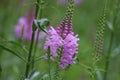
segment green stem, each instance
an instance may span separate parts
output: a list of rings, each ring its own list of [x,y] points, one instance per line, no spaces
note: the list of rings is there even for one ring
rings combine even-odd
[[[36,53],[38,44],[39,38],[40,29],[39,31],[38,29],[36,41],[34,47],[34,48],[33,61],[35,60]],[[39,8],[37,8],[38,10],[37,15],[37,19],[41,18],[40,19],[42,18],[42,10],[41,5],[37,5],[35,6]],[[32,66],[32,70],[34,68],[34,64],[36,63],[33,62]],[[38,3],[41,3],[42,0],[40,1],[38,0]]]
[[[107,80],[108,70],[109,70],[110,58],[112,46],[113,39],[114,35],[112,31],[111,33],[110,44],[109,43],[108,53],[106,57],[107,61],[106,59],[105,67],[105,71],[106,70],[104,74],[104,80]]]
[[[37,49],[36,50],[38,43],[39,33],[40,31],[38,29],[37,38],[35,44],[33,57],[32,61],[33,59],[32,68],[33,70],[34,66],[35,62],[34,63],[36,51]]]
[[[33,45],[34,41],[35,31],[32,31],[32,38],[29,50],[28,58],[27,62],[26,67],[25,77],[28,78],[28,76],[30,69],[30,65],[32,53]]]
[[[48,48],[48,59],[49,69],[48,67],[49,71],[48,69],[49,73],[49,80],[51,80],[51,68],[50,64],[51,66],[50,57],[50,45]]]
[[[28,77],[30,69],[31,65],[30,63],[31,63],[32,52],[33,48],[34,40],[35,32],[36,31],[32,30],[32,37],[30,46],[27,60],[26,66],[25,77],[28,78],[29,76]],[[39,4],[38,6],[39,0],[37,0],[36,9],[35,18],[37,18],[37,16],[39,13],[38,14],[39,10]]]
[[[51,69],[50,62],[51,64],[50,59],[50,57],[48,61],[49,67],[49,80],[51,80]]]
[[[59,72],[60,70],[58,64],[56,67],[55,76],[55,80],[59,80]]]

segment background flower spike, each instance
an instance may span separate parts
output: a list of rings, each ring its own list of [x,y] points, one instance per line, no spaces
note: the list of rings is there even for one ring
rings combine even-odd
[[[103,13],[100,17],[98,21],[98,25],[96,35],[95,46],[94,44],[95,52],[95,60],[98,60],[100,55],[101,55],[101,54],[103,50],[103,39],[105,30],[106,20],[107,4],[107,0],[106,0],[103,11]]]

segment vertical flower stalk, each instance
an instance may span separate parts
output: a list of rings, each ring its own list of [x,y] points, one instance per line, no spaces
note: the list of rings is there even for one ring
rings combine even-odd
[[[99,60],[103,50],[103,45],[104,35],[106,22],[106,18],[107,6],[107,0],[105,0],[105,1],[102,17],[101,15],[98,21],[98,25],[97,29],[95,42],[94,47],[95,50],[94,51],[95,55],[93,59],[92,70],[91,69],[92,76],[91,74],[92,80],[95,80],[97,78],[96,75],[95,66],[96,68],[96,62]]]
[[[96,35],[95,46],[94,44],[95,52],[95,59],[96,61],[95,62],[98,60],[103,50],[103,39],[105,30],[106,20],[106,16],[107,4],[107,0],[106,0],[103,12],[103,15],[99,18],[97,30]]]
[[[63,69],[72,64],[75,63],[75,56],[77,52],[77,48],[78,46],[77,42],[79,39],[77,35],[74,36],[74,33],[72,31],[72,22],[73,10],[74,0],[70,0],[69,4],[67,8],[67,12],[64,18],[58,28],[56,30],[52,25],[48,31],[48,35],[47,35],[45,44],[44,45],[44,49],[47,50],[48,50],[48,47],[50,47],[50,59],[53,61],[57,61],[58,64],[61,69]],[[48,55],[45,56],[48,57]],[[55,59],[58,58],[57,60]]]
[[[70,65],[75,63],[75,56],[77,52],[78,43],[77,43],[79,39],[77,35],[74,35],[73,31],[72,33],[72,20],[73,12],[74,0],[69,0],[69,5],[68,5],[66,14],[61,23],[57,28],[55,28],[52,26],[49,28],[47,32],[48,32],[48,34],[46,38],[46,41],[44,45],[44,49],[47,50],[48,50],[49,46],[50,48],[50,54],[46,54],[45,58],[49,59],[55,62],[56,62],[57,66],[56,64],[55,76],[54,75],[55,80],[56,80],[60,79],[61,75],[60,74],[60,69],[64,69],[69,67]]]
[[[39,19],[40,18],[41,20],[42,16],[42,11],[43,11],[42,7],[44,3],[44,0],[37,0],[38,4],[37,2],[36,8],[38,9],[36,13],[38,13],[35,15],[37,15],[36,19]],[[34,45],[34,52],[33,57],[32,70],[34,67],[34,63],[35,65],[34,61],[37,48],[38,44],[38,42],[40,37],[39,33],[40,35],[40,30],[38,30],[38,32],[36,34],[36,41]],[[43,35],[43,34],[42,33],[42,35]]]

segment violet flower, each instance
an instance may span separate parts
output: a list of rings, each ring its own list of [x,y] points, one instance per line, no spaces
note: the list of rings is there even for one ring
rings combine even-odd
[[[24,40],[31,40],[32,36],[32,26],[34,18],[34,9],[32,9],[28,10],[28,11],[24,17],[19,18],[18,22],[14,29],[15,34],[17,38],[22,39],[23,36]],[[45,38],[46,34],[42,32],[40,32],[39,39],[39,40],[43,40],[41,39]],[[35,40],[37,38],[37,34],[38,30],[36,30],[35,35]],[[22,28],[23,30],[23,35],[22,32]],[[40,43],[39,46],[41,46]]]
[[[58,30],[57,30],[52,27],[50,27],[49,31],[48,29],[48,34],[46,38],[46,41],[44,47],[45,50],[48,50],[49,45],[50,47],[50,55],[51,53],[50,59],[51,57],[54,62],[54,57],[58,57],[58,51],[57,50],[61,48],[63,48],[61,52],[63,52],[59,55],[61,55],[60,62],[59,61],[59,66],[62,68],[64,68],[69,65],[75,63],[74,55],[77,53],[77,45],[78,47],[77,40],[78,42],[79,38],[77,38],[77,34],[75,37],[74,34],[72,32],[65,35],[67,36],[63,38],[64,37],[57,33]],[[47,55],[46,57],[48,57]]]
[[[54,57],[56,57],[61,56],[59,62],[60,60],[59,64],[60,68],[64,68],[63,69],[69,65],[75,63],[75,59],[74,57],[77,52],[77,48],[78,46],[77,42],[79,39],[77,35],[74,36],[74,33],[72,31],[72,23],[71,19],[70,22],[67,17],[62,21],[62,22],[60,26],[56,29],[52,27],[50,27],[49,31],[48,29],[48,34],[46,38],[46,41],[44,47],[45,50],[48,50],[49,45],[50,47],[50,58],[53,62],[54,61]],[[59,52],[63,52],[61,53],[59,55],[58,50],[62,50]],[[46,57],[47,58],[48,58],[47,54]]]
[[[72,33],[72,19],[73,9],[73,5],[74,1],[72,0],[71,1],[67,9],[68,9],[67,12],[67,13],[65,17],[62,21],[59,27],[56,30],[54,27],[50,27],[49,31],[48,29],[48,34],[46,38],[46,41],[44,45],[44,49],[47,50],[48,50],[48,47],[50,47],[50,59],[53,61],[55,61],[55,57],[59,58],[58,62],[59,66],[59,67],[63,69],[69,65],[70,65],[74,63],[75,63],[75,55],[77,52],[78,43],[77,43],[79,39],[77,35],[74,35],[73,31]],[[49,59],[48,58],[48,55],[46,53],[45,58]]]
[[[73,34],[68,34],[64,40],[63,43],[63,51],[62,56],[60,60],[59,64],[61,68],[65,68],[64,67],[69,65],[75,63],[75,59],[74,56],[77,52],[77,46],[78,46],[77,42],[79,39],[78,40],[77,35],[75,36],[71,35]]]
[[[48,50],[49,45],[50,46],[51,56],[56,57],[54,56],[58,56],[57,51],[57,50],[61,45],[62,47],[62,39],[53,27],[49,27],[51,28],[48,30],[48,34],[50,35],[47,35],[46,40],[44,47],[45,50]]]
[[[32,35],[31,37],[32,33],[32,24],[34,19],[34,15],[33,11],[32,14],[29,10],[24,17],[19,18],[17,25],[15,27],[14,31],[17,37],[20,39],[23,37],[25,40],[31,40]],[[23,32],[23,36],[22,33],[22,28],[24,30]]]

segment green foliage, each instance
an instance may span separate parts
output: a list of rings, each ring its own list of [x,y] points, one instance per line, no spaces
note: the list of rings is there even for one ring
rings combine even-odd
[[[26,62],[26,58],[27,56],[23,53],[27,53],[28,52],[25,46],[23,46],[23,45],[13,41],[0,41],[0,48],[1,48],[13,54],[25,62]],[[17,47],[17,49],[13,49],[16,47]]]
[[[46,33],[47,33],[45,30],[45,28],[49,26],[50,22],[47,20],[49,19],[43,18],[39,20],[34,20],[33,26],[33,30],[36,30],[37,29],[42,31]]]
[[[102,80],[103,78],[104,72],[106,72],[105,65],[106,60],[108,60],[106,56],[108,52],[108,48],[111,47],[110,53],[109,64],[108,75],[106,80],[120,80],[119,72],[120,62],[120,36],[119,38],[120,30],[120,0],[109,0],[107,9],[107,13],[106,14],[106,9],[102,10],[104,5],[104,0],[82,0],[83,2],[79,5],[75,7],[75,11],[73,8],[73,0],[69,0],[70,2],[69,6],[67,10],[66,16],[70,18],[70,19],[73,18],[73,31],[78,34],[81,40],[80,39],[78,50],[78,54],[77,54],[79,61],[73,65],[72,64],[68,70],[64,71],[58,69],[56,73],[59,75],[61,75],[62,79],[60,78],[58,79],[65,80],[93,80],[92,76],[93,77],[95,77],[95,80]],[[58,26],[65,13],[65,9],[66,9],[65,5],[61,5],[56,2],[58,0],[37,0],[42,2],[36,4],[36,1],[30,0],[26,0],[24,4],[21,4],[21,0],[5,0],[9,2],[6,2],[8,3],[3,2],[4,0],[0,1],[0,79],[3,80],[18,80],[22,78],[24,78],[25,69],[25,64],[27,61],[28,52],[28,47],[30,43],[30,41],[26,41],[22,42],[15,38],[14,29],[14,27],[17,22],[19,17],[24,16],[25,13],[27,9],[31,6],[35,5],[40,7],[41,11],[37,15],[34,24],[34,31],[37,29],[44,31],[49,25]],[[40,48],[36,46],[36,55],[34,60],[31,60],[30,64],[35,63],[35,67],[32,71],[31,69],[29,76],[30,80],[49,80],[49,64],[48,60],[45,60],[44,57],[45,52]],[[93,58],[94,58],[92,54],[93,49],[94,33],[96,28],[96,24],[98,24],[96,35],[95,50],[95,55],[98,60],[100,55],[101,55],[101,59],[93,66]],[[52,66],[57,66],[51,62],[53,61],[51,61],[50,66],[51,67],[50,72],[52,78],[52,80],[55,75],[54,75],[57,68]],[[112,45],[110,45],[111,37],[111,32],[112,34],[113,32]],[[96,22],[98,18],[100,14],[101,16],[99,19],[98,23],[96,23]],[[6,38],[3,41],[2,38]],[[43,5],[42,6],[38,6],[40,5],[38,4]],[[74,17],[73,14],[73,10],[74,12]],[[61,76],[56,76],[59,77]]]

